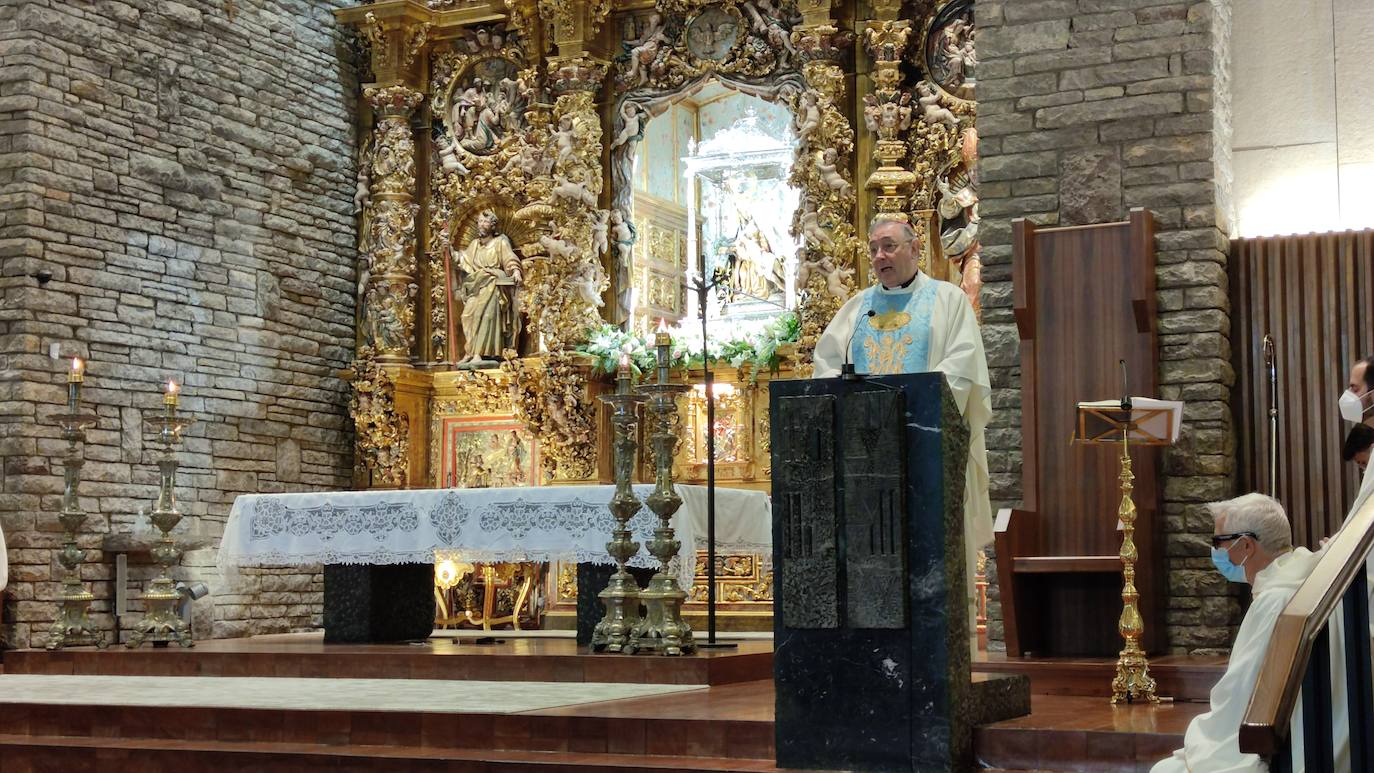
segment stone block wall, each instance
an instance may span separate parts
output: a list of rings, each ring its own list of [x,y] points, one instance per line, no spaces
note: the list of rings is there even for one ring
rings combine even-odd
[[[1234,442],[1230,405],[1229,316],[1226,267],[1230,213],[1229,0],[1172,3],[1165,0],[977,0],[981,212],[983,219],[985,332],[997,414],[987,437],[995,507],[1016,506],[1020,496],[1020,405],[1018,336],[1012,317],[1012,220],[1021,216],[1044,225],[1073,225],[1124,220],[1130,208],[1145,207],[1155,213],[1161,397],[1186,401],[1182,440],[1165,454],[1163,498],[1169,597],[1167,607],[1168,642],[1174,652],[1196,652],[1228,647],[1239,615],[1236,600],[1210,565],[1207,538],[1212,523],[1200,505],[1233,494]],[[1000,639],[1000,610],[993,604],[992,637]]]
[[[138,510],[151,510],[157,489],[156,449],[141,417],[160,406],[160,385],[170,377],[185,385],[181,407],[197,419],[182,447],[178,494],[188,529],[216,541],[235,495],[249,493],[348,487],[353,466],[346,385],[334,374],[352,359],[355,299],[354,102],[358,89],[353,57],[331,13],[343,0],[14,0],[0,4],[0,519],[9,545],[14,645],[38,644],[56,612],[62,441],[51,420],[65,400],[64,359],[77,354],[90,362],[83,401],[101,417],[86,445],[81,504],[90,515],[80,544],[95,549],[83,571],[97,598],[97,623],[111,631],[112,567],[98,549],[105,534],[129,530]],[[213,575],[213,549],[187,555],[183,575],[211,581],[216,636],[318,625],[321,580],[314,571],[263,572],[229,595]],[[52,272],[46,284],[31,275]]]

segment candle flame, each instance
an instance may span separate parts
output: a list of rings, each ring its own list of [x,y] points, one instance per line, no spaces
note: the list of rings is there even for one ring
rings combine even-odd
[[[80,357],[74,357],[72,361],[72,371],[79,373],[83,370],[84,364]]]
[[[179,386],[171,379],[169,379],[166,386],[166,393],[169,395],[174,395],[178,392]]]
[[[666,327],[666,322],[664,318],[660,318],[658,325],[658,332],[663,333],[661,332],[666,332],[667,328]]]

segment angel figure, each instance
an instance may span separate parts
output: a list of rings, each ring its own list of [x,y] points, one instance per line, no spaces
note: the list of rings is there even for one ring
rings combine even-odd
[[[799,98],[795,123],[798,137],[803,140],[809,140],[812,134],[820,128],[822,119],[815,92],[810,89],[802,93]]]
[[[848,195],[852,187],[850,183],[844,179],[837,169],[838,154],[835,148],[828,148],[817,152],[815,158],[815,166],[823,183],[832,191],[842,197]]]
[[[568,259],[577,253],[577,245],[562,239],[558,236],[542,235],[537,239],[551,257]]]
[[[948,109],[940,105],[940,97],[926,82],[917,82],[917,89],[921,95],[919,101],[922,107],[921,121],[933,125],[943,124],[953,128],[958,128],[958,118]]]
[[[617,259],[625,266],[629,266],[632,256],[632,248],[637,236],[633,225],[628,222],[619,208],[610,211],[609,220],[610,238],[617,252]]]
[[[848,267],[837,269],[831,256],[823,253],[819,259],[804,259],[799,263],[797,278],[797,287],[802,289],[806,288],[813,274],[817,274],[823,277],[830,294],[838,298],[843,298],[846,294],[845,280],[853,275],[853,269]]]
[[[597,203],[596,197],[587,187],[584,183],[574,182],[561,174],[554,174],[555,184],[552,191],[554,199],[563,198],[584,204],[588,207],[595,207]]]
[[[813,243],[819,244],[825,247],[833,246],[833,241],[829,233],[819,224],[819,215],[812,204],[808,200],[804,205],[803,210],[799,217],[802,231],[805,238]]]
[[[593,245],[595,255],[600,256],[605,254],[608,248],[609,219],[610,215],[610,211],[602,209],[597,211],[592,227]]]
[[[633,40],[627,40],[622,43],[627,50],[640,46],[652,40],[662,42],[667,42],[662,14],[655,11],[649,17],[641,35]]]
[[[637,141],[642,138],[647,110],[636,103],[626,100],[619,111],[623,123],[620,131],[612,142],[609,147],[612,150],[633,140]]]
[[[877,97],[873,94],[868,94],[863,97],[863,115],[866,127],[869,132],[877,132],[880,124],[881,109]]]
[[[457,151],[458,147],[456,142],[451,142],[444,145],[440,148],[440,160],[442,169],[446,172],[465,176],[469,174],[469,170],[462,162],[458,156]]]
[[[648,80],[650,72],[649,68],[659,54],[660,44],[658,38],[651,38],[636,46],[629,51],[629,69],[623,73],[623,81],[629,88],[633,88],[644,85]]]
[[[564,284],[573,296],[589,306],[596,308],[602,307],[604,302],[599,291],[603,276],[603,272],[598,264],[588,261],[583,261],[577,265],[575,271],[566,278]]]
[[[789,32],[777,20],[768,23],[762,33],[773,49],[777,58],[778,66],[783,67],[789,66],[794,57],[798,56],[798,51],[793,43]]]
[[[555,146],[558,148],[557,163],[562,163],[573,158],[575,151],[575,133],[572,115],[564,115],[560,120],[559,127],[553,134]]]

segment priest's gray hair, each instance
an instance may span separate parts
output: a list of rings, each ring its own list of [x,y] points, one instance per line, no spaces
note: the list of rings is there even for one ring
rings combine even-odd
[[[903,241],[908,241],[917,240],[917,233],[908,221],[901,219],[879,218],[874,218],[870,223],[867,234],[871,237],[873,233],[879,226],[890,223],[894,223],[900,226]]]
[[[1264,550],[1272,554],[1284,553],[1292,548],[1291,529],[1289,520],[1281,504],[1271,497],[1258,493],[1250,493],[1233,499],[1211,503],[1206,506],[1223,533],[1254,532],[1257,541]]]

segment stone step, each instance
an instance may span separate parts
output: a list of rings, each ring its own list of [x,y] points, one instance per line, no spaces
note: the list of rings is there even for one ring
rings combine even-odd
[[[253,640],[219,640],[200,642],[192,649],[71,648],[57,652],[35,649],[5,652],[4,671],[11,674],[39,674],[137,676],[191,676],[416,679],[723,685],[772,678],[772,642],[742,642],[737,649],[709,653],[687,658],[635,657],[587,653],[569,639],[510,639],[492,647],[436,639],[412,645],[326,645],[320,640],[286,643]]]
[[[450,773],[590,773],[601,771],[620,773],[663,773],[667,771],[744,771],[762,773],[778,771],[771,760],[731,758],[607,754],[601,753],[479,750],[249,741],[197,741],[0,734],[0,769],[7,773],[26,773],[43,770],[85,771],[134,770],[156,773],[185,773],[189,770],[210,773],[251,770],[257,773],[282,773],[321,769],[347,773],[358,772],[407,773],[423,770]]]
[[[6,703],[0,711],[0,733],[8,737],[63,737],[73,741],[119,739],[132,743],[204,744],[209,743],[254,743],[313,744],[331,747],[359,746],[438,751],[569,752],[620,755],[684,756],[741,759],[773,759],[775,727],[771,719],[757,721],[538,714],[456,713],[350,710],[310,710]]]

